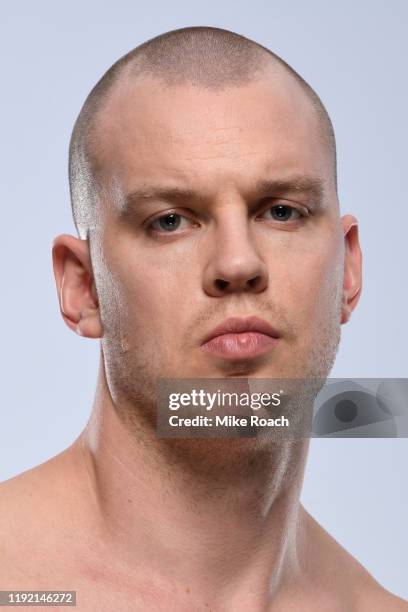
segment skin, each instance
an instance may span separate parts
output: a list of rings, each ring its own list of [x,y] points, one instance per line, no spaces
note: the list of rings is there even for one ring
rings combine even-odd
[[[274,72],[263,80],[216,93],[185,85],[167,89],[152,79],[134,84],[125,74],[102,110],[99,125],[99,165],[104,177],[104,196],[90,242],[66,235],[57,236],[52,250],[60,310],[67,325],[81,336],[101,339],[101,358],[93,410],[87,427],[70,447],[46,463],[0,485],[2,508],[0,535],[2,559],[0,588],[76,589],[79,610],[212,610],[297,611],[406,610],[408,605],[383,589],[302,507],[299,500],[309,441],[260,444],[254,440],[157,440],[153,426],[154,383],[157,377],[280,377],[328,374],[336,352],[341,324],[347,322],[358,301],[361,287],[361,258],[356,219],[349,215],[340,217],[329,150],[309,101],[287,74]],[[214,357],[199,348],[205,334],[228,316],[260,315],[279,330],[281,337],[273,352],[237,365]],[[307,193],[275,192],[267,200],[254,189],[257,181],[264,178],[284,180],[293,175],[319,179],[325,191],[319,211],[284,225],[270,216],[270,207],[279,201],[303,211],[314,203]],[[130,212],[123,203],[143,182],[193,188],[201,197],[182,202],[137,201]],[[146,222],[169,211],[187,215],[179,231],[161,236],[146,230]]]

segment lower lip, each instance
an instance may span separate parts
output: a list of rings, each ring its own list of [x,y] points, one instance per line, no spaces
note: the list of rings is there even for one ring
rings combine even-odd
[[[225,358],[232,359],[239,359],[252,358],[261,355],[277,345],[278,339],[259,332],[243,332],[241,333],[230,333],[221,335],[213,338],[204,344],[202,348],[206,351]]]

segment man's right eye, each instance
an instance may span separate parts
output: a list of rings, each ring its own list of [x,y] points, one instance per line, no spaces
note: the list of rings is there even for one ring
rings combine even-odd
[[[177,213],[168,213],[155,219],[149,224],[148,228],[155,231],[171,233],[178,229],[182,226],[182,221],[188,221],[187,218]]]
[[[179,214],[172,213],[161,217],[157,219],[152,223],[152,227],[156,229],[161,229],[167,231],[173,231],[179,227],[181,222],[181,218]]]

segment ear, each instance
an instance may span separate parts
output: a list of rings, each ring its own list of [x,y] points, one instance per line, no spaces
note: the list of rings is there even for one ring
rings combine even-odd
[[[342,310],[341,321],[342,324],[347,323],[360,298],[362,285],[362,254],[359,242],[358,225],[356,218],[350,215],[346,215],[342,219],[345,247],[343,290]]]
[[[54,272],[61,314],[66,324],[79,335],[91,338],[100,338],[102,334],[102,325],[100,317],[98,298],[96,292],[89,250],[89,244],[87,240],[83,240],[69,235],[59,235],[53,242],[52,255]]]

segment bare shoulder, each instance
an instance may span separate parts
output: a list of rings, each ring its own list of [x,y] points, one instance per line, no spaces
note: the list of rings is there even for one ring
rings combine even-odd
[[[408,602],[405,600],[389,592],[376,582],[372,587],[362,591],[360,603],[358,608],[358,612],[408,612]]]
[[[1,509],[0,518],[0,536],[3,540],[8,533],[13,532],[15,527],[19,529],[22,527],[29,528],[30,523],[23,520],[30,515],[34,522],[36,518],[41,516],[41,509],[43,505],[48,503],[55,490],[55,477],[57,470],[53,466],[59,462],[59,455],[40,465],[34,467],[0,483],[0,505]]]
[[[43,463],[25,471],[5,481],[0,482],[0,533],[12,528],[14,524],[18,524],[21,519],[29,515],[33,520],[44,517],[42,511],[58,500],[63,492],[72,485],[75,468],[75,459],[74,444]]]
[[[308,558],[315,560],[307,570],[315,584],[334,585],[340,599],[348,599],[348,609],[358,612],[408,612],[408,602],[388,591],[371,575],[369,571],[334,538],[302,507],[303,519],[306,525]]]
[[[86,497],[86,483],[76,463],[76,458],[73,449],[69,447],[51,459],[16,476],[0,483],[0,557],[2,561],[0,569],[0,583],[17,584],[22,577],[28,580],[31,575],[37,585],[41,577],[52,571],[57,565],[61,566],[61,551],[64,550],[64,558],[68,558],[76,553],[83,541],[79,534],[87,532],[87,516],[83,501]]]

